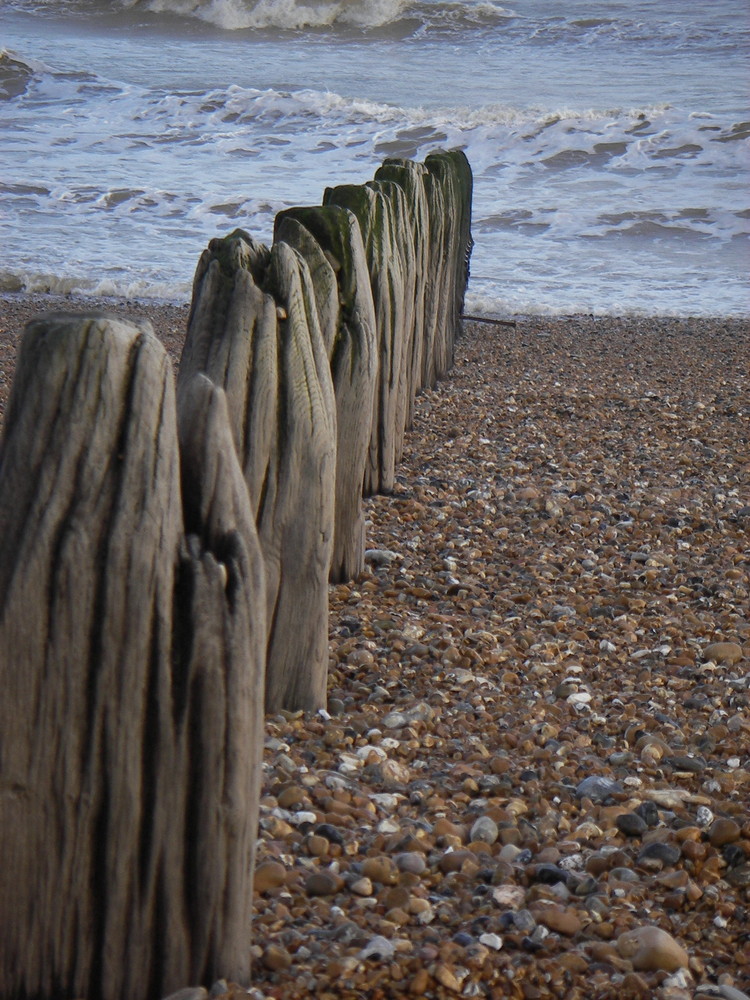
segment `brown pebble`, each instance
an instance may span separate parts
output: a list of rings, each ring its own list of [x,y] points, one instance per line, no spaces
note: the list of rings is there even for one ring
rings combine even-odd
[[[654,925],[644,925],[620,934],[617,940],[617,947],[621,956],[630,959],[635,971],[659,971],[674,972],[689,965],[689,954],[669,933]]]
[[[292,965],[292,960],[288,951],[284,948],[274,944],[269,944],[263,952],[262,961],[264,966],[271,971],[280,971],[288,968]]]
[[[411,981],[409,988],[409,993],[413,996],[420,996],[426,993],[430,983],[430,975],[426,968],[421,968],[416,972]]]
[[[343,884],[341,877],[334,873],[326,870],[315,872],[308,877],[305,883],[305,892],[310,897],[331,895],[339,891]]]
[[[328,855],[330,847],[330,842],[325,836],[312,834],[305,840],[305,845],[310,856],[319,858]]]
[[[281,863],[269,860],[261,863],[255,870],[254,879],[254,888],[256,892],[261,894],[265,893],[271,889],[280,887],[285,884],[286,878],[286,869]]]
[[[306,794],[304,789],[296,785],[291,785],[280,792],[278,796],[278,805],[283,809],[289,810],[303,802],[306,798]]]
[[[741,837],[741,827],[733,820],[728,818],[718,817],[711,825],[708,831],[708,838],[712,846],[719,847],[736,842]]]
[[[398,880],[398,867],[393,859],[386,857],[371,857],[365,859],[362,865],[362,874],[374,882],[384,885],[395,885]]]
[[[532,910],[535,919],[550,930],[563,935],[571,937],[580,932],[583,925],[575,909],[552,906],[542,906]]]
[[[465,862],[470,861],[476,861],[476,856],[471,852],[467,850],[454,850],[444,853],[438,862],[438,869],[444,874],[460,871]]]
[[[452,992],[457,993],[461,993],[461,982],[456,976],[454,971],[448,966],[444,964],[438,964],[434,973],[436,979],[444,988]]]
[[[712,661],[718,664],[733,666],[743,658],[743,648],[736,643],[730,642],[716,642],[708,645],[702,652],[702,657],[704,661]]]
[[[647,979],[643,976],[636,972],[629,972],[623,978],[621,985],[621,994],[633,1000],[638,1000],[649,997],[652,991],[651,986]]]

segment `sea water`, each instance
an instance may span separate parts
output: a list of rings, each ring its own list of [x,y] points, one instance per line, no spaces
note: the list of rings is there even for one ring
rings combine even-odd
[[[748,77],[750,17],[744,0],[518,0],[505,5],[488,0],[6,0],[0,6],[0,289],[50,290],[187,300],[198,257],[209,240],[239,227],[270,243],[275,213],[294,204],[320,204],[326,185],[366,182],[386,156],[422,158],[437,148],[465,149],[474,173],[473,231],[475,242],[466,312],[493,316],[534,312],[610,314],[749,315],[750,219]]]

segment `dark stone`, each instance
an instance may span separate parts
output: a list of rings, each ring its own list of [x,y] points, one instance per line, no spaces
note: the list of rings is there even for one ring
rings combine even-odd
[[[724,881],[735,887],[746,887],[750,886],[750,861],[729,870],[724,876]]]
[[[318,825],[315,829],[316,834],[326,838],[329,842],[343,846],[344,842],[344,838],[338,829],[330,823],[324,823]]]
[[[530,871],[530,875],[533,881],[543,884],[552,885],[562,882],[566,883],[567,874],[564,870],[553,864],[539,864],[534,871]]]
[[[460,931],[453,935],[453,941],[463,947],[467,947],[474,943],[474,938],[470,934]]]
[[[645,819],[636,812],[629,812],[621,815],[617,817],[616,822],[617,829],[626,836],[631,837],[641,837],[649,828]]]
[[[701,757],[695,757],[684,755],[678,755],[680,756],[668,757],[664,760],[668,764],[675,770],[693,773],[699,773],[706,768],[706,761]]]
[[[643,848],[638,856],[638,862],[650,860],[657,860],[666,865],[673,865],[677,863],[681,856],[681,852],[678,846],[658,841],[650,844]]]
[[[742,847],[735,843],[725,845],[722,850],[722,855],[728,866],[732,868],[742,864],[746,859],[746,855]]]
[[[659,812],[656,804],[651,801],[644,801],[638,805],[634,811],[638,815],[643,819],[650,828],[656,827],[659,822]]]
[[[531,953],[535,953],[543,949],[544,946],[542,942],[536,940],[529,936],[525,936],[522,940],[522,946],[524,950]]]

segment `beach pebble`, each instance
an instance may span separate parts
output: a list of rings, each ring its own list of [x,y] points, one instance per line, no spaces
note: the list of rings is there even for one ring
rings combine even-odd
[[[590,799],[594,802],[603,802],[614,794],[623,793],[623,786],[617,781],[606,776],[602,776],[592,775],[580,781],[576,788],[576,795],[580,798],[586,797]]]
[[[706,805],[700,805],[696,811],[696,824],[703,829],[710,827],[714,819],[714,814]]]
[[[654,925],[644,925],[622,933],[617,939],[617,948],[620,955],[632,962],[633,968],[639,971],[659,971],[673,972],[689,965],[688,953],[669,933]]]
[[[702,652],[702,656],[705,661],[713,661],[717,663],[732,666],[741,660],[743,656],[743,652],[742,648],[739,644],[732,642],[716,642],[708,645]]]
[[[720,817],[715,819],[707,831],[709,841],[713,847],[723,847],[724,845],[731,844],[738,840],[741,835],[741,828],[734,820],[727,818]]]
[[[276,972],[287,969],[292,965],[292,958],[287,950],[281,946],[276,944],[269,944],[263,952],[262,959],[263,965],[272,972]]]
[[[335,873],[327,870],[322,870],[313,873],[305,880],[305,891],[308,896],[325,896],[332,895],[339,891],[343,884],[343,879]]]
[[[574,909],[560,906],[547,905],[533,910],[535,919],[550,930],[565,936],[571,937],[579,933],[583,926],[580,917]]]
[[[360,951],[358,956],[362,960],[370,959],[389,960],[395,955],[395,946],[391,941],[380,935],[376,935],[368,941]]]
[[[258,866],[255,871],[253,883],[254,889],[257,893],[263,894],[272,889],[280,887],[285,883],[286,877],[286,870],[284,866],[278,862],[270,861],[266,861]]]
[[[489,816],[482,816],[477,819],[471,828],[470,835],[471,842],[478,841],[491,845],[494,844],[498,837],[499,830],[497,824]]]
[[[397,854],[394,859],[399,871],[416,875],[420,875],[428,868],[423,854],[419,852],[414,851]]]
[[[381,549],[367,549],[364,554],[365,562],[369,563],[378,567],[389,565],[400,558],[398,553],[389,550]]]
[[[681,851],[678,846],[664,842],[659,841],[655,841],[642,848],[638,855],[638,863],[650,861],[656,861],[666,865],[673,865],[677,863],[681,856]]]
[[[488,948],[497,951],[501,949],[503,945],[503,938],[497,934],[491,933],[487,933],[480,935],[479,942]]]
[[[645,820],[636,812],[622,814],[617,817],[616,822],[617,829],[626,836],[631,837],[641,837],[649,828]]]

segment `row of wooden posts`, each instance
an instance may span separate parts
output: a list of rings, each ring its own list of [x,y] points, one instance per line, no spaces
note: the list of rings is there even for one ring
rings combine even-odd
[[[45,315],[28,325],[21,345],[0,454],[0,1000],[151,1000],[181,986],[222,976],[248,982],[252,880],[265,709],[319,709],[326,700],[328,582],[357,577],[365,555],[362,495],[390,490],[418,391],[448,371],[460,325],[470,249],[471,171],[463,153],[431,154],[424,163],[388,159],[368,184],[327,189],[322,206],[290,209],[278,215],[271,249],[241,231],[211,242],[198,263],[187,334],[175,388],[169,358],[147,324],[136,326],[105,315]]]

